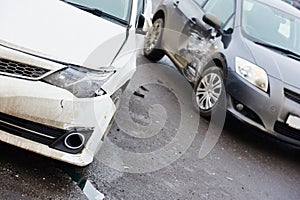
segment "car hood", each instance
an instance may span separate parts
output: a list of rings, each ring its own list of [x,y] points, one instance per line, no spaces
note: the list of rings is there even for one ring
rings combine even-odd
[[[299,77],[300,69],[300,62],[297,60],[288,57],[283,54],[257,44],[251,41],[247,41],[246,43],[250,50],[254,58],[257,65],[265,69],[269,76],[279,79],[285,83],[292,86],[300,89],[300,81]]]
[[[109,21],[91,14],[58,0],[1,0],[0,15],[0,44],[32,54],[67,63],[93,68],[103,67],[109,65],[113,60],[126,39],[126,27]],[[89,59],[91,56],[94,58],[96,54],[98,59]]]

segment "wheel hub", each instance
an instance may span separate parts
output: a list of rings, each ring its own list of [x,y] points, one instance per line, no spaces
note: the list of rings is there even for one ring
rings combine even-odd
[[[151,52],[156,45],[158,41],[162,30],[163,24],[163,20],[161,19],[157,19],[154,23],[153,25],[148,32],[145,38],[145,45],[144,47],[146,52]]]
[[[218,101],[222,91],[222,79],[219,74],[212,72],[213,73],[206,74],[201,80],[197,87],[196,92],[196,101],[200,109],[204,110],[208,110],[212,108]]]

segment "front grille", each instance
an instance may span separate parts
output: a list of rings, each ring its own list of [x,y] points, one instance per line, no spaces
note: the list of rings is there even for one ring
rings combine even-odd
[[[1,58],[0,59],[0,73],[3,73],[16,76],[20,76],[26,78],[38,78],[49,72],[49,70],[41,68],[26,64]]]
[[[287,89],[284,89],[284,93],[286,97],[300,104],[300,94],[297,93]]]
[[[300,130],[293,128],[289,126],[285,123],[277,121],[275,124],[274,128],[274,132],[275,131],[281,134],[294,139],[299,140],[300,140]]]
[[[34,122],[12,116],[2,113],[0,113],[0,130],[28,139],[47,145],[51,145],[53,143],[58,139],[64,135],[68,133],[68,131],[48,126]]]

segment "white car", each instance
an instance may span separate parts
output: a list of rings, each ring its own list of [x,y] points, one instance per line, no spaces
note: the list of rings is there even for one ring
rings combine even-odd
[[[118,104],[119,97],[136,70],[136,55],[135,48],[136,34],[141,29],[145,29],[151,25],[150,15],[152,8],[151,0],[70,0],[66,1],[54,0],[0,0],[0,126],[0,141],[11,144],[36,153],[78,166],[85,166],[92,162],[95,155],[107,133],[113,120]]]

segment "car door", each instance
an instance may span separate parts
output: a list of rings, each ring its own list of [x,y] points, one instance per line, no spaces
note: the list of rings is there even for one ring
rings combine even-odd
[[[222,25],[222,29],[226,28],[227,29],[233,28],[233,16],[235,12],[235,0],[193,0],[193,5],[194,9],[181,9],[182,13],[182,20],[184,24],[181,31],[183,33],[178,40],[178,45],[176,51],[176,58],[181,62],[183,67],[187,66],[192,60],[191,55],[186,53],[188,46],[191,41],[190,39],[192,35],[196,33],[199,37],[203,39],[203,37],[209,37],[211,32],[212,28],[203,21],[203,16],[208,13],[214,15],[220,20]],[[198,13],[195,12],[195,7],[197,7]]]
[[[200,17],[203,13],[201,9],[201,5],[207,0],[173,0],[173,3],[172,8],[173,8],[171,17],[168,21],[167,31],[168,33],[168,43],[164,45],[166,45],[169,52],[171,54],[176,57],[177,61],[179,59],[180,61],[180,57],[178,57],[179,52],[178,52],[180,45],[184,42],[181,40],[186,40],[188,36],[189,35],[185,35],[186,24],[187,25],[192,20],[198,17]]]

